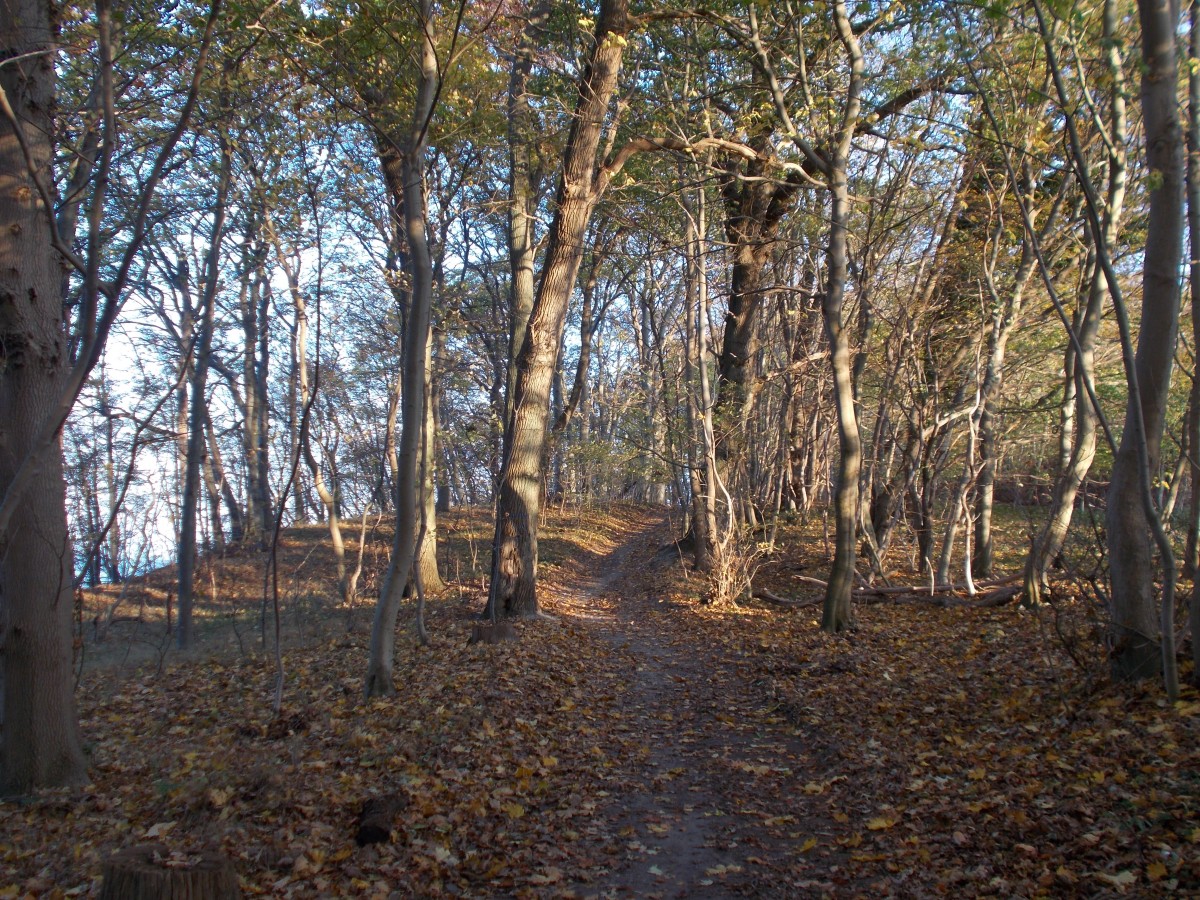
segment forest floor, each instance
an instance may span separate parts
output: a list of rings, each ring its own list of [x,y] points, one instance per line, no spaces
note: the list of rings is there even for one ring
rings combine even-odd
[[[704,583],[687,572],[659,510],[619,506],[549,513],[541,543],[543,619],[518,624],[519,640],[492,645],[466,642],[483,603],[478,572],[487,564],[487,515],[462,510],[445,519],[443,570],[456,581],[428,605],[429,646],[416,644],[407,607],[398,640],[395,698],[362,702],[370,607],[337,608],[324,535],[316,526],[289,531],[280,558],[285,699],[281,716],[273,716],[274,654],[260,651],[262,556],[248,551],[207,562],[196,650],[171,651],[166,619],[169,570],[128,589],[108,588],[83,600],[79,705],[93,784],[0,804],[0,897],[94,895],[104,860],[118,849],[150,840],[165,845],[178,865],[210,849],[232,859],[248,896],[660,897],[1200,896],[1200,696],[1190,689],[1172,706],[1155,685],[1112,686],[1090,636],[1097,618],[1084,600],[1065,597],[1044,609],[943,607],[910,596],[857,605],[857,628],[837,637],[820,632],[816,606],[703,605]],[[819,601],[819,589],[797,577],[823,571],[826,549],[818,525],[784,528],[777,551],[763,556],[757,583],[800,601]],[[391,839],[363,847],[354,842],[359,809],[371,797],[398,798]],[[389,542],[385,530],[369,531],[364,597],[371,597]]]

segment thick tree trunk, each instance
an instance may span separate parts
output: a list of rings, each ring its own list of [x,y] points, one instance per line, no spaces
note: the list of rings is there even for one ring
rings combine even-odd
[[[1183,141],[1176,90],[1178,70],[1176,51],[1177,9],[1165,0],[1139,0],[1144,65],[1141,96],[1148,168],[1157,175],[1150,191],[1143,274],[1143,303],[1134,368],[1138,391],[1131,391],[1121,443],[1114,460],[1106,518],[1113,607],[1113,669],[1118,678],[1143,678],[1161,672],[1160,631],[1154,592],[1154,571],[1144,488],[1158,470],[1172,365],[1177,333],[1180,293],[1178,273],[1181,260],[1183,212]]]
[[[494,616],[534,616],[538,611],[536,593],[537,537],[540,513],[542,468],[547,434],[550,394],[568,303],[578,273],[587,227],[594,207],[607,185],[607,176],[597,165],[597,153],[610,98],[615,90],[628,29],[628,0],[603,0],[601,7],[592,57],[580,83],[580,94],[566,148],[554,219],[550,229],[544,267],[520,353],[506,442],[507,450],[499,483],[488,612]]]
[[[54,211],[45,209],[15,132],[6,120],[0,119],[0,340],[0,496],[6,495],[21,465],[32,452],[40,456],[36,472],[0,541],[0,795],[26,792],[34,788],[84,783],[86,774],[75,707],[72,672],[73,554],[67,526],[61,438],[43,446],[40,438],[47,414],[58,406],[70,365],[62,320],[63,268],[46,235]],[[0,82],[18,118],[37,178],[52,183],[55,88],[53,5],[37,0],[16,0],[0,8],[0,54],[8,61],[0,70]]]

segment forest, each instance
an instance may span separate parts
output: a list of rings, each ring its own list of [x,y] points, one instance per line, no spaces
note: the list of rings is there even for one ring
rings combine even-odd
[[[1152,0],[586,0],[93,0],[11,0],[0,11],[0,896],[134,896],[151,883],[204,895],[371,896],[1165,896],[1200,886],[1200,307],[1190,298],[1200,273],[1200,4]]]

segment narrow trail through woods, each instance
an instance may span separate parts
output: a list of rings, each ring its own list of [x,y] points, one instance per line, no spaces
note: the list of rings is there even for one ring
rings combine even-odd
[[[752,682],[753,672],[721,647],[706,645],[704,635],[691,631],[676,603],[654,596],[643,580],[657,566],[678,565],[666,523],[650,518],[636,523],[623,543],[595,566],[596,572],[560,597],[555,610],[631,659],[621,703],[626,719],[616,730],[633,730],[644,752],[626,792],[610,798],[626,851],[605,878],[581,891],[605,896],[722,897],[733,894],[795,896],[797,890],[818,887],[823,880],[796,877],[805,867],[806,839],[828,811],[807,810],[802,799],[771,788],[778,779],[809,781],[804,771],[814,765],[797,730],[773,714],[762,686]]]

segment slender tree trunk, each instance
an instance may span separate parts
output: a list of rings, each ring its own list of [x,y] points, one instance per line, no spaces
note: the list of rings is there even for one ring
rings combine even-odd
[[[411,576],[418,553],[417,507],[419,487],[421,438],[425,430],[425,371],[430,330],[433,293],[433,265],[427,238],[427,213],[423,177],[428,126],[433,114],[439,79],[438,62],[433,44],[432,0],[419,0],[418,14],[422,28],[420,67],[411,128],[403,147],[403,203],[404,229],[408,244],[411,299],[404,331],[403,360],[404,390],[396,492],[396,527],[391,556],[381,587],[372,628],[364,694],[369,697],[394,693],[393,671],[396,621],[405,587]]]
[[[433,399],[433,368],[432,347],[427,344],[424,374],[426,400],[420,464],[421,477],[420,510],[420,528],[423,532],[417,564],[419,568],[422,586],[425,593],[439,593],[445,589],[445,583],[439,570],[437,547],[437,499],[435,485],[435,450],[437,442],[437,423]]]
[[[537,139],[535,116],[530,100],[529,86],[541,31],[549,12],[549,4],[542,0],[530,11],[512,62],[507,103],[508,141],[510,163],[509,196],[510,329],[505,398],[505,424],[511,419],[517,379],[517,361],[521,353],[534,303],[535,282],[534,273],[536,239],[535,228],[541,175],[534,164],[532,150]]]
[[[1026,599],[1032,603],[1040,602],[1050,566],[1062,551],[1073,515],[1076,498],[1094,460],[1097,443],[1098,411],[1093,407],[1090,386],[1093,381],[1095,352],[1106,299],[1110,292],[1105,272],[1098,260],[1098,251],[1092,250],[1086,270],[1091,272],[1086,293],[1077,316],[1076,341],[1069,341],[1065,360],[1064,414],[1061,422],[1063,441],[1060,457],[1066,458],[1057,477],[1046,524],[1031,548],[1025,569],[1024,588]],[[1101,232],[1091,236],[1111,256],[1118,236],[1126,189],[1126,159],[1127,113],[1123,61],[1117,36],[1119,13],[1115,0],[1106,0],[1104,15],[1107,68],[1113,83],[1109,100],[1110,130],[1107,164],[1107,186]],[[1068,445],[1072,423],[1074,427],[1074,442]]]
[[[692,520],[694,568],[700,572],[712,572],[716,566],[718,553],[715,496],[715,444],[712,419],[713,414],[707,373],[706,334],[708,291],[705,248],[707,213],[704,190],[696,190],[694,202],[685,193],[683,203],[687,219],[687,234],[685,334],[685,359],[684,378],[688,393],[687,400],[689,464],[692,500]]]
[[[1167,0],[1139,0],[1144,69],[1141,95],[1147,162],[1155,176],[1150,191],[1144,262],[1142,311],[1134,368],[1137,390],[1131,388],[1123,435],[1113,465],[1106,518],[1113,607],[1113,669],[1119,678],[1142,678],[1161,672],[1161,635],[1155,601],[1154,572],[1145,486],[1158,471],[1172,365],[1177,333],[1180,292],[1178,275],[1181,258],[1183,213],[1183,141],[1176,90],[1178,70],[1176,51],[1177,11]]]
[[[233,493],[232,487],[226,472],[217,437],[210,416],[205,425],[209,461],[213,477],[230,522],[230,540],[236,544],[243,540],[245,529],[242,511]]]
[[[208,418],[206,387],[211,358],[220,257],[231,175],[232,156],[225,134],[219,135],[221,166],[213,214],[212,231],[202,284],[198,286],[201,294],[199,312],[202,319],[196,330],[187,430],[187,443],[178,552],[178,624],[176,638],[179,649],[189,648],[193,640],[194,581],[196,562],[196,532],[201,470],[205,448],[205,424]]]
[[[844,322],[844,291],[848,265],[848,226],[851,202],[847,173],[849,153],[859,114],[864,63],[858,40],[853,32],[843,0],[834,0],[831,4],[838,35],[849,59],[850,67],[845,108],[839,134],[829,162],[829,186],[832,197],[826,286],[822,306],[826,334],[830,349],[840,450],[834,496],[835,550],[824,602],[822,629],[835,633],[850,627],[853,621],[851,598],[856,562],[856,521],[858,512],[862,450],[854,398],[851,350]]]
[[[550,395],[569,297],[576,281],[590,215],[608,183],[607,173],[597,167],[597,153],[609,102],[616,86],[628,27],[628,0],[602,0],[592,57],[580,83],[580,94],[565,152],[554,218],[549,235],[544,267],[518,361],[518,368],[499,489],[488,610],[491,615],[532,616],[538,613],[536,593],[537,543],[541,498],[541,485]]]

